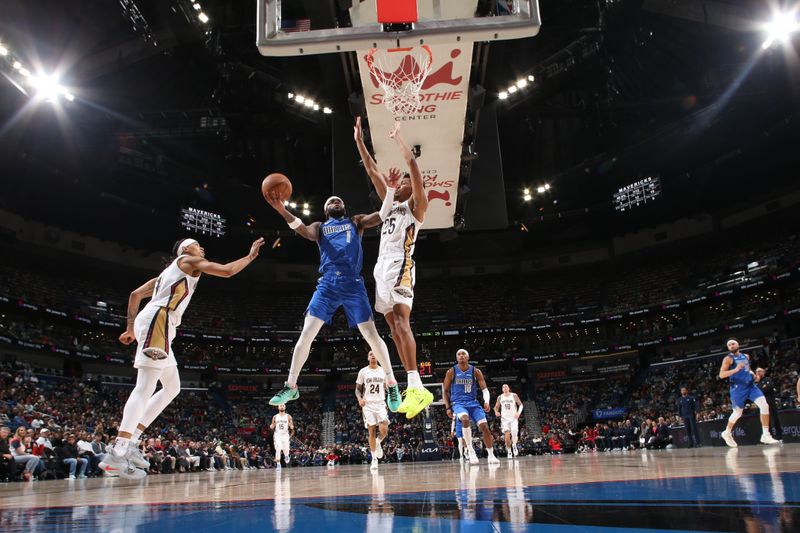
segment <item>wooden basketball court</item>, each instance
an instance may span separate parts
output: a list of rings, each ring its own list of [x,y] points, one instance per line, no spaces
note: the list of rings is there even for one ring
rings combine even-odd
[[[138,483],[116,478],[53,481],[0,485],[0,531],[221,531],[342,531],[558,531],[657,530],[680,531],[800,531],[800,444],[771,447],[751,446],[731,450],[720,448],[600,453],[580,455],[527,457],[516,460],[501,459],[500,465],[470,467],[457,462],[384,464],[373,474],[368,466],[310,467],[275,470],[230,471],[151,476]]]

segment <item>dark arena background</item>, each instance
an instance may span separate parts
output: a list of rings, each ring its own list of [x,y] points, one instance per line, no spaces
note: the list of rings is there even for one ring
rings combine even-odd
[[[800,235],[800,65],[798,57],[800,6],[792,0],[203,0],[1,0],[0,5],[0,434],[0,530],[5,532],[432,531],[693,531],[800,532]],[[348,216],[377,212],[383,203],[368,174],[374,156],[380,175],[393,166],[412,173],[413,207],[427,199],[427,213],[413,250],[413,228],[401,246],[403,290],[415,296],[409,324],[416,343],[416,363],[404,369],[395,339],[408,360],[407,330],[393,336],[383,315],[372,313],[406,402],[433,392],[433,402],[412,418],[391,411],[380,453],[368,441],[356,380],[371,348],[340,309],[316,336],[295,388],[285,386],[305,322],[323,318],[308,301],[341,273],[318,269],[335,236],[319,231],[320,249],[286,225],[326,221],[325,199],[340,195]],[[454,379],[452,388],[478,394],[471,435],[464,460],[452,429],[446,385],[462,348],[485,379],[489,406],[468,379]],[[363,284],[373,309],[377,288],[373,271],[389,220],[363,232]],[[272,208],[261,193],[262,179],[273,171],[287,175],[294,189],[290,198]],[[401,73],[410,78],[412,109],[398,110],[385,92]],[[274,395],[293,419],[288,453],[275,462],[282,429]],[[519,428],[516,455],[499,401],[505,383]],[[129,318],[129,297],[144,329],[121,343]],[[395,123],[413,155],[406,157],[389,135]],[[403,62],[374,71],[371,53]],[[361,117],[364,152],[354,142],[355,117]],[[175,262],[174,242],[184,241],[186,255]],[[183,313],[194,277],[205,272]],[[263,237],[257,257],[247,251]]]

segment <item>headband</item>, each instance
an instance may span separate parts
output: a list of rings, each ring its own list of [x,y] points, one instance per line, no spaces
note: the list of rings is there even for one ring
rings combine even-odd
[[[194,244],[200,244],[194,239],[189,238],[184,240],[183,240],[178,247],[177,251],[177,255],[183,255],[184,251],[190,246]]]
[[[458,354],[458,353],[462,352],[462,351],[466,353],[466,354],[468,358],[470,354],[469,353],[467,350],[462,348],[463,349],[459,349],[456,353],[457,356]]]
[[[327,208],[330,203],[335,200],[339,200],[342,204],[344,207],[344,202],[340,197],[336,196],[330,196],[325,202],[324,206],[324,210],[327,210]]]

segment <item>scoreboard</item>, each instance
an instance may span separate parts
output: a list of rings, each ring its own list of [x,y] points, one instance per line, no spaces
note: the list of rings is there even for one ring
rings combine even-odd
[[[205,235],[216,237],[221,237],[225,235],[226,220],[221,215],[203,210],[192,208],[186,208],[181,210],[180,224],[183,229]]]
[[[426,362],[418,362],[418,369],[420,377],[428,377],[433,375],[432,366],[431,362],[424,361]]]
[[[623,212],[630,209],[653,201],[657,198],[661,196],[661,182],[659,177],[647,177],[619,189],[614,195],[613,202],[616,211]]]

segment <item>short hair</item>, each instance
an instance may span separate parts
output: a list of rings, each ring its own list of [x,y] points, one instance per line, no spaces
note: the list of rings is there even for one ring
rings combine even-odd
[[[766,372],[766,369],[762,367],[757,367],[755,371],[758,372],[758,371],[762,371]]]
[[[739,339],[735,337],[730,337],[726,343],[727,345],[727,342],[734,341],[738,343],[736,344],[740,343]]]

